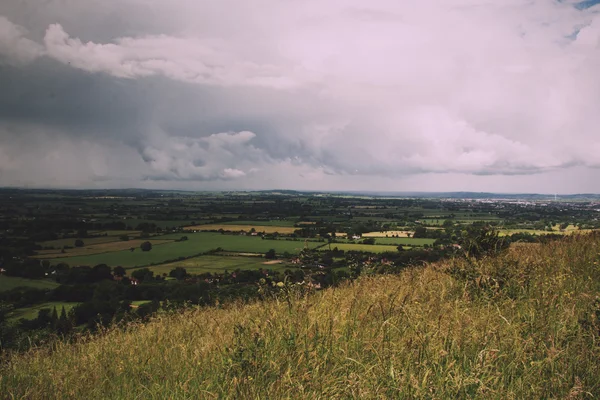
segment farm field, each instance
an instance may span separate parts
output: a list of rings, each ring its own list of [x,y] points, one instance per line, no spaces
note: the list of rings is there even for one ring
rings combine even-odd
[[[412,237],[413,232],[412,231],[400,230],[389,230],[391,231],[374,232],[370,232],[362,234],[363,237],[381,237],[385,238],[387,234],[388,238],[389,237],[397,235],[399,237],[408,237],[409,233]]]
[[[204,225],[197,225],[185,227],[184,230],[215,231],[222,229],[226,231],[244,231],[249,232],[253,227],[256,232],[263,232],[268,234],[277,232],[281,234],[290,234],[295,232],[298,228],[286,226],[275,226],[271,225],[267,226],[259,225],[249,225],[227,224],[208,224]]]
[[[12,311],[8,314],[8,319],[13,320],[17,320],[22,318],[30,320],[37,318],[39,311],[45,308],[49,308],[51,311],[55,306],[59,315],[63,306],[67,312],[72,308],[76,306],[81,303],[73,302],[47,302],[34,305],[27,307],[19,308]]]
[[[382,244],[383,245],[401,245],[414,246],[433,245],[436,239],[422,238],[412,238],[400,237],[396,238],[390,237],[377,237],[375,240],[376,245]]]
[[[121,222],[134,229],[140,224],[143,223],[155,224],[157,226],[163,229],[174,228],[187,225],[191,225],[194,221],[190,220],[160,220],[144,219],[134,218],[132,219],[123,219],[117,221]],[[106,222],[115,221],[111,219],[107,219]],[[198,222],[198,220],[194,222]]]
[[[42,259],[59,258],[73,257],[97,254],[120,251],[125,250],[129,251],[130,248],[134,248],[138,251],[142,251],[139,248],[142,243],[149,241],[154,246],[172,242],[172,240],[161,240],[151,239],[147,240],[137,239],[136,240],[122,241],[115,241],[106,243],[102,243],[78,248],[66,249],[64,254],[59,250],[39,250],[40,255],[32,256],[32,258]]]
[[[226,225],[239,225],[264,226],[269,226],[288,227],[292,227],[295,225],[295,221],[291,220],[256,220],[252,221],[250,220],[239,220],[237,221],[222,222],[219,224]]]
[[[268,261],[261,257],[226,256],[218,255],[206,255],[155,266],[147,267],[157,275],[168,274],[173,269],[177,267],[184,267],[188,273],[193,274],[224,272],[225,270],[232,271],[239,269],[244,270],[271,269],[285,269],[283,264],[266,264]],[[128,273],[133,270],[127,270]]]
[[[201,232],[203,233],[187,233],[188,240],[180,242],[172,242],[154,246],[150,252],[144,252],[137,248],[134,252],[128,250],[84,256],[78,256],[52,259],[53,264],[64,262],[72,266],[106,264],[110,266],[122,266],[126,268],[156,264],[178,259],[180,257],[188,257],[201,254],[220,247],[225,251],[255,253],[264,253],[273,248],[278,253],[288,252],[293,254],[298,252],[304,247],[304,242],[300,241],[272,240],[264,240],[257,236],[225,235],[217,233]],[[170,240],[182,237],[180,233],[161,236],[155,239]],[[324,244],[319,242],[308,242],[309,247],[314,248]]]
[[[17,277],[12,277],[0,275],[0,292],[10,290],[19,287],[28,287],[40,289],[52,289],[59,286],[56,282],[46,279],[29,279]]]
[[[362,251],[375,253],[392,252],[397,252],[397,246],[387,245],[368,245],[364,244],[344,243],[331,243],[332,250],[336,246],[338,250],[349,251]],[[318,250],[327,250],[330,248],[327,246],[323,247]]]
[[[41,242],[39,244],[40,246],[45,247],[53,247],[57,249],[61,249],[65,246],[74,247],[74,244],[77,238],[69,238],[67,239],[59,239]],[[118,236],[103,236],[99,237],[87,238],[82,238],[82,239],[86,245],[90,245],[106,243],[114,242],[120,240]]]

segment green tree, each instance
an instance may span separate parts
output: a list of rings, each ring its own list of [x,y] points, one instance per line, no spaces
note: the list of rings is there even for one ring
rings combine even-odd
[[[154,278],[154,272],[150,270],[147,268],[143,268],[134,271],[131,273],[131,277],[136,279],[140,281],[146,281],[153,280]]]
[[[276,253],[274,249],[269,249],[265,254],[265,258],[271,260],[276,258]]]
[[[84,245],[84,244],[83,240],[79,239],[75,240],[75,244],[74,242],[75,247],[83,247]]]
[[[188,275],[188,274],[185,268],[181,267],[176,267],[170,271],[169,276],[178,279],[176,280],[181,280],[185,279]]]
[[[121,266],[118,266],[113,268],[113,275],[115,276],[122,277],[126,274],[126,270]]]
[[[140,245],[141,250],[147,252],[145,251],[150,251],[152,248],[152,244],[148,241],[144,242]]]
[[[426,238],[427,236],[427,230],[426,228],[422,226],[418,226],[415,230],[414,235],[413,233],[413,238]]]

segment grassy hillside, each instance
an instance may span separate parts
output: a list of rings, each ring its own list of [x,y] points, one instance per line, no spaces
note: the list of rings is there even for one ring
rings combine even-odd
[[[559,242],[533,247],[517,247],[501,257],[471,263],[459,260],[407,270],[398,276],[365,277],[343,287],[308,295],[290,294],[271,301],[247,305],[235,304],[219,308],[197,309],[178,314],[161,314],[145,325],[134,324],[123,330],[112,330],[74,345],[58,344],[51,350],[40,350],[13,357],[0,371],[0,392],[7,398],[136,398],[153,399],[178,398],[456,398],[503,399],[543,398],[591,398],[600,395],[600,347],[597,339],[600,332],[600,238],[573,236]]]

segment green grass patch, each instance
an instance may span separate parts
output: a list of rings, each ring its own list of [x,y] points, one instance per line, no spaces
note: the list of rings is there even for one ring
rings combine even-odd
[[[387,245],[368,245],[364,244],[344,243],[332,243],[330,248],[334,249],[336,246],[338,250],[349,251],[361,251],[374,253],[393,252],[397,252],[397,246]],[[324,246],[318,249],[321,250],[329,250],[329,246]]]
[[[29,279],[18,277],[12,277],[0,275],[0,292],[5,291],[11,290],[20,287],[29,287],[39,289],[54,289],[60,285],[54,281],[47,279]]]
[[[159,275],[166,273],[168,275],[171,270],[177,267],[184,267],[189,274],[214,273],[220,273],[226,270],[231,272],[238,269],[243,270],[274,269],[282,269],[289,268],[282,264],[265,264],[266,260],[260,257],[226,256],[212,255],[205,255],[180,261],[149,267],[150,270]]]
[[[154,246],[150,252],[143,252],[138,248],[132,252],[128,250],[84,256],[78,256],[63,258],[56,258],[51,260],[53,264],[64,262],[71,266],[86,265],[92,266],[105,263],[110,266],[121,266],[128,268],[162,263],[182,257],[189,257],[201,254],[220,247],[225,251],[255,253],[264,253],[272,248],[278,253],[288,252],[294,254],[298,253],[304,246],[304,241],[266,240],[256,236],[228,235],[207,232],[191,233],[187,232],[160,236],[152,238],[157,240],[176,239],[187,235],[188,240],[180,242],[173,242]],[[323,244],[318,242],[308,242],[309,247],[314,248]]]
[[[14,310],[9,313],[8,318],[12,320],[18,320],[22,318],[30,320],[37,318],[39,311],[46,308],[50,309],[52,310],[55,306],[59,314],[64,305],[66,311],[68,311],[72,308],[80,304],[76,302],[47,302],[30,306],[30,307],[19,308]]]
[[[378,245],[404,245],[416,247],[416,246],[433,245],[436,239],[420,238],[414,238],[398,237],[399,238],[387,237],[389,238],[382,237],[375,238],[375,243]]]
[[[274,226],[289,227],[293,227],[296,221],[288,220],[235,220],[237,221],[220,222],[220,224],[227,225],[243,225],[264,226]]]

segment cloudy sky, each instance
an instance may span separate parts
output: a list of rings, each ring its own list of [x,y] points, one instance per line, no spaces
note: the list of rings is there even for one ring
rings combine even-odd
[[[24,0],[0,2],[0,186],[89,188],[274,189],[424,191],[476,191],[566,193],[600,191],[600,0],[369,0]]]

